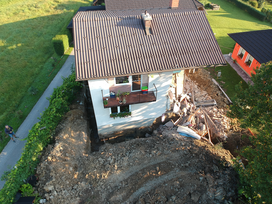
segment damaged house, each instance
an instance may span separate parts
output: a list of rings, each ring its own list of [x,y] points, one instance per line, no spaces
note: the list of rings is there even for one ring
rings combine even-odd
[[[226,64],[225,60],[218,45],[201,4],[195,0],[105,0],[106,10],[78,12],[73,19],[73,26],[75,49],[76,81],[88,81],[90,92],[92,99],[98,131],[100,138],[115,131],[151,125],[154,119],[162,115],[169,107],[170,101],[167,94],[171,84],[176,96],[183,93],[184,70],[200,68],[211,66],[218,66]]]

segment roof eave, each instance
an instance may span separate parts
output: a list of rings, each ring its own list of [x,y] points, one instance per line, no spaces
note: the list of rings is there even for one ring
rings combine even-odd
[[[77,77],[76,81],[83,81],[92,80],[101,79],[112,78],[126,76],[130,76],[138,74],[140,75],[141,73],[141,75],[148,74],[160,73],[164,72],[168,72],[179,71],[193,69],[203,68],[214,67],[225,66],[228,64],[226,63],[224,64],[207,65],[206,66],[194,67],[180,68],[165,70],[161,70],[149,72],[136,73],[132,74],[117,75],[109,76],[100,77],[92,78],[78,79]]]

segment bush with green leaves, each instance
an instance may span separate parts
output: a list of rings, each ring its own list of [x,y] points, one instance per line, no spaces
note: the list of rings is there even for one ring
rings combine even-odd
[[[256,1],[249,1],[250,5],[255,8],[259,7],[258,6],[258,2]]]
[[[261,12],[265,14],[266,16],[266,20],[272,23],[272,11],[270,9],[262,8]]]
[[[271,195],[272,189],[272,76],[272,62],[262,65],[261,68],[256,70],[256,76],[254,73],[251,78],[255,85],[251,85],[246,89],[242,89],[241,84],[236,87],[237,94],[233,101],[233,104],[230,108],[229,117],[238,118],[241,122],[241,126],[245,128],[249,127],[258,130],[256,136],[251,138],[252,146],[246,147],[240,152],[241,156],[248,160],[248,164],[244,167],[238,162],[239,158],[237,158],[236,166],[240,177],[240,183],[241,183],[239,192],[244,195],[248,199],[249,203],[272,203],[272,199]]]
[[[262,21],[264,21],[266,19],[266,15],[263,13],[254,8],[248,4],[239,0],[228,0],[226,1],[230,2],[238,7],[243,10],[247,12],[251,15]]]
[[[39,122],[34,125],[30,131],[26,139],[27,141],[24,150],[20,159],[13,168],[8,176],[8,179],[3,187],[0,192],[0,203],[4,203],[6,204],[13,203],[15,195],[28,176],[33,175],[36,167],[39,162],[40,155],[42,154],[43,148],[47,146],[52,139],[55,129],[65,113],[69,110],[69,105],[75,97],[75,93],[80,89],[81,83],[75,81],[75,72],[63,80],[63,84],[59,87],[55,89],[50,99],[50,103],[47,109],[43,113],[41,117]]]
[[[122,112],[118,113],[114,113],[110,114],[110,117],[114,118],[114,119],[118,117],[123,118],[121,117],[126,117],[131,116],[131,112]]]
[[[32,196],[34,192],[34,190],[31,184],[27,183],[28,184],[23,184],[20,188],[19,190],[21,191],[23,196],[25,197]]]
[[[62,55],[63,55],[65,51],[69,48],[69,44],[67,35],[56,35],[52,40],[53,46],[55,50],[56,53],[61,56]]]
[[[63,55],[65,51],[69,48],[69,44],[73,41],[73,37],[71,33],[72,32],[67,29],[67,26],[70,22],[71,19],[68,19],[68,20],[64,25],[62,28],[54,38],[52,39],[53,45],[54,48],[56,53],[61,56],[62,55]]]

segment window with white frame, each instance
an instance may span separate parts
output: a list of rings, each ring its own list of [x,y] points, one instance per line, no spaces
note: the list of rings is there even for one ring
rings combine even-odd
[[[249,54],[248,54],[245,60],[245,63],[250,67],[252,63],[254,58]]]
[[[124,105],[126,106],[121,106],[111,107],[110,110],[110,114],[116,114],[120,113],[131,112],[131,106],[129,105]]]
[[[117,85],[128,84],[129,82],[129,76],[124,76],[120,77],[116,77],[115,80],[115,84]]]
[[[242,60],[245,54],[245,51],[241,46],[238,53],[238,55]]]
[[[111,114],[117,114],[118,112],[118,107],[116,106],[117,107],[112,107],[110,108]]]

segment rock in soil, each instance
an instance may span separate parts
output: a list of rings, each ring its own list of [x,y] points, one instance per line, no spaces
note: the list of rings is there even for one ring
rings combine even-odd
[[[68,113],[66,119],[60,124],[61,129],[56,137],[56,143],[48,147],[42,158],[37,170],[40,180],[39,179],[37,190],[42,197],[47,199],[46,203],[59,204],[71,204],[88,203],[103,204],[109,203],[113,204],[128,203],[197,203],[223,203],[228,200],[233,201],[236,195],[231,193],[233,189],[236,189],[237,181],[236,175],[233,169],[228,164],[232,164],[232,155],[225,149],[217,149],[204,142],[181,136],[177,134],[175,128],[169,130],[169,127],[161,128],[162,134],[151,136],[147,138],[140,138],[120,143],[112,144],[107,143],[101,147],[99,152],[90,153],[87,146],[88,140],[85,131],[87,131],[87,123],[84,119],[84,114],[82,110],[75,109]]]
[[[237,175],[232,167],[233,154],[219,146],[212,146],[204,141],[180,136],[170,122],[167,126],[161,125],[151,134],[146,134],[145,137],[114,144],[107,143],[100,147],[98,152],[90,152],[89,129],[83,105],[81,99],[71,106],[71,111],[67,113],[65,117],[56,129],[55,143],[50,145],[46,148],[37,168],[39,179],[36,189],[42,198],[46,199],[46,203],[55,204],[118,204],[122,203],[127,204],[133,203],[140,204],[157,204],[161,203],[170,204],[192,203],[212,204],[233,202],[237,197]],[[218,96],[221,92],[209,91],[222,109],[226,103]],[[209,92],[206,86],[207,82],[203,79],[199,85]],[[201,100],[202,92],[194,94]],[[209,98],[208,94],[205,99]],[[198,75],[202,75],[199,71]]]

